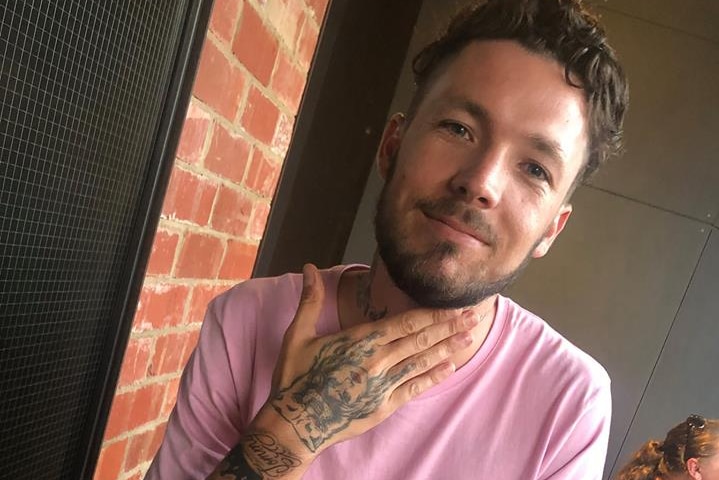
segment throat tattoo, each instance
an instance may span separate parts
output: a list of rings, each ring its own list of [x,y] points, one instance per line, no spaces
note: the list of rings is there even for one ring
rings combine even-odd
[[[374,265],[369,272],[364,272],[359,279],[357,284],[356,297],[357,306],[359,307],[365,317],[372,321],[376,321],[385,317],[388,313],[388,309],[386,306],[381,309],[372,304],[371,293],[371,286],[374,275],[375,269]]]

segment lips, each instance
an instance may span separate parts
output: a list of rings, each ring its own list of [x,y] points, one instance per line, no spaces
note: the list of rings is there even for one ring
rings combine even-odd
[[[459,233],[467,236],[485,245],[489,245],[489,242],[475,229],[451,216],[436,215],[423,211],[424,215],[431,220],[442,224]]]

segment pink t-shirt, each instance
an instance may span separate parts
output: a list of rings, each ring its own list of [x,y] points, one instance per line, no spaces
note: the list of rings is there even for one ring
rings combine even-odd
[[[592,480],[601,479],[607,446],[611,406],[609,376],[600,365],[535,316],[507,298],[499,296],[497,313],[486,341],[472,359],[449,378],[410,402],[369,432],[328,448],[313,462],[303,479],[343,480],[512,479]],[[245,428],[267,399],[273,370],[285,331],[294,316],[302,286],[302,275],[290,274],[279,277],[246,281],[216,298],[209,306],[196,349],[184,370],[176,405],[169,420],[165,438],[146,478],[152,480],[204,479],[238,442]],[[339,331],[336,296],[339,277],[347,266],[323,271],[327,297],[317,328],[319,335]]]

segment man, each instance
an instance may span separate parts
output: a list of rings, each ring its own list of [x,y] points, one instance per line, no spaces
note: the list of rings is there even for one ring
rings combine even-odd
[[[627,95],[624,77],[599,27],[576,0],[491,0],[457,17],[443,37],[426,48],[414,62],[418,90],[406,116],[395,114],[388,122],[377,153],[378,167],[386,182],[376,211],[377,254],[372,267],[340,266],[320,272],[310,264],[298,275],[248,281],[215,299],[209,307],[199,343],[185,371],[164,441],[147,478],[298,479],[600,479],[606,451],[611,404],[608,377],[602,367],[533,315],[499,294],[531,259],[544,256],[572,213],[569,199],[578,182],[587,178],[618,145]]]

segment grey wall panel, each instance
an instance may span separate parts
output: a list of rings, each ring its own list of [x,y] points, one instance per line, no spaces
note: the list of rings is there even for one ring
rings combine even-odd
[[[716,369],[719,364],[719,349],[716,344],[719,339],[719,231],[714,230],[706,247],[653,375],[621,452],[617,468],[621,466],[638,447],[649,438],[663,439],[667,430],[684,419],[692,412],[719,419],[719,384]]]
[[[581,187],[573,200],[575,210],[566,227],[547,257],[532,263],[523,276],[508,292],[511,297],[543,318],[605,366],[611,376],[614,408],[608,458],[615,458],[676,313],[709,233],[709,226],[589,187]]]
[[[619,52],[630,80],[631,102],[626,124],[627,153],[624,158],[610,164],[598,175],[593,184],[605,189],[711,223],[719,202],[719,164],[716,160],[719,144],[719,90],[716,86],[716,80],[719,76],[719,45],[698,38],[625,15],[605,10],[603,16],[609,36]]]
[[[666,0],[662,1],[654,0],[590,0],[592,4],[628,14],[655,23],[663,25],[715,41],[719,43],[719,3],[715,0]]]

